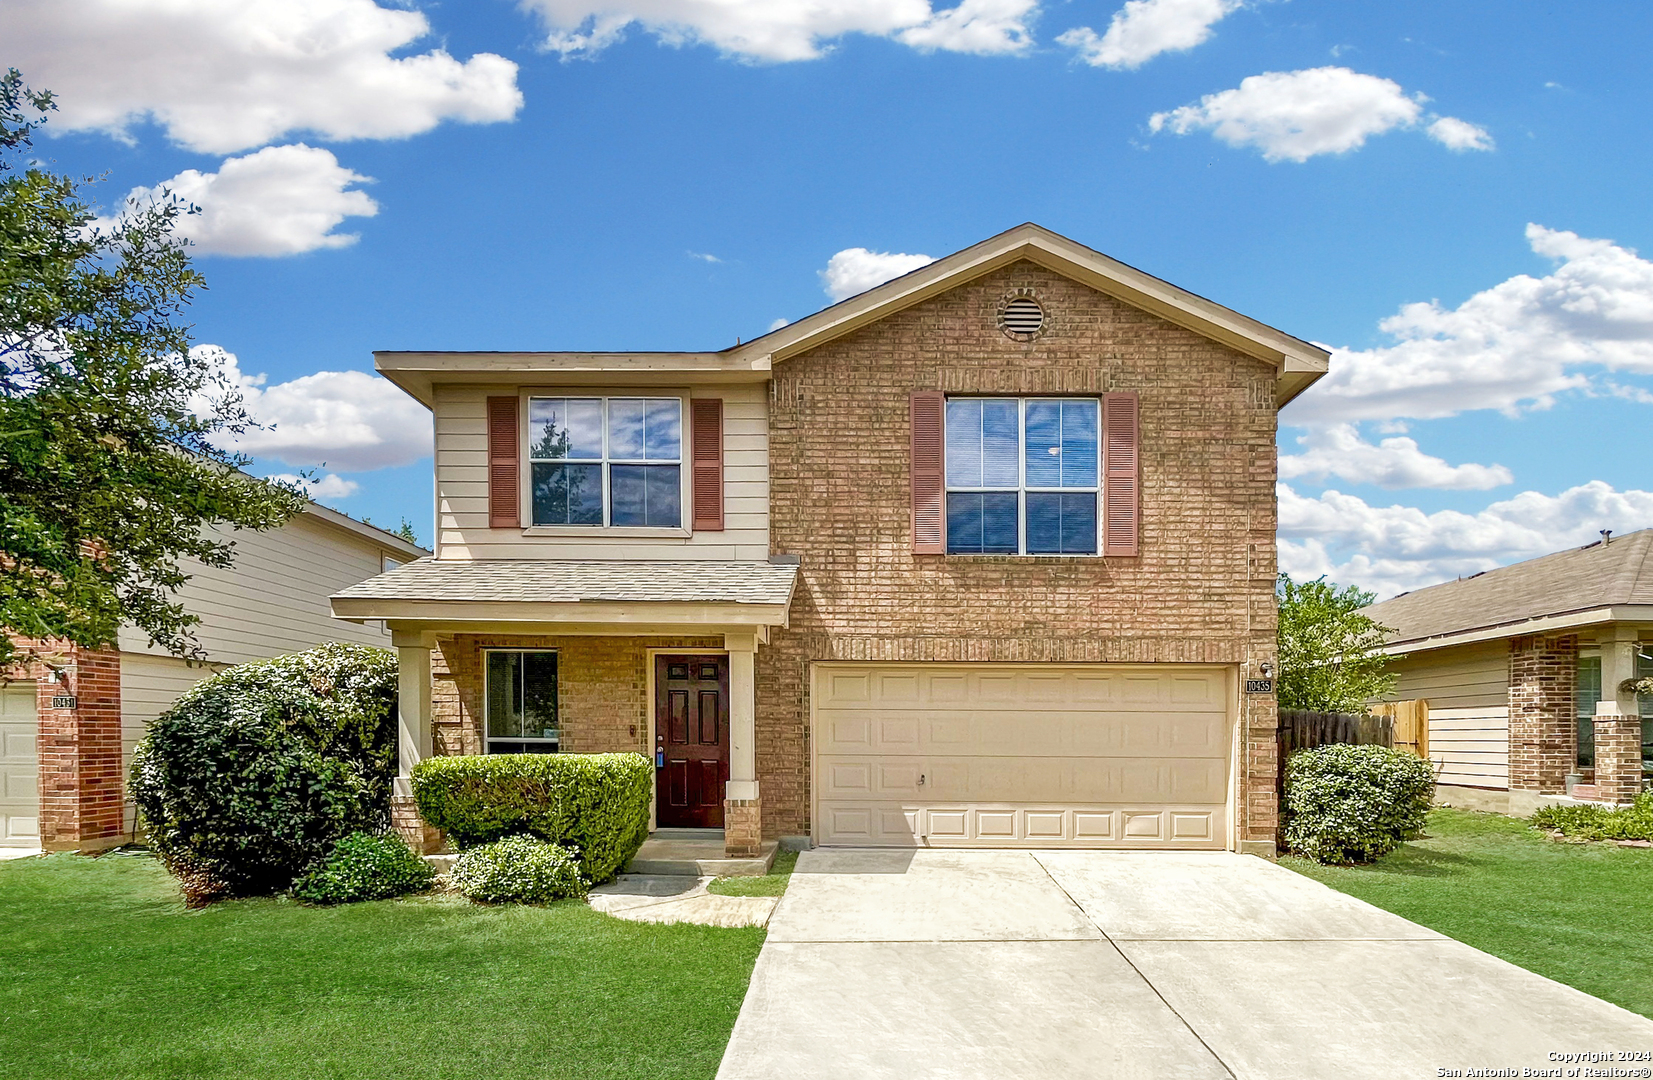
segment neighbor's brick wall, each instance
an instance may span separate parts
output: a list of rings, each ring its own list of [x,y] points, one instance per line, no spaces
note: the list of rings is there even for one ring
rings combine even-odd
[[[808,664],[814,660],[1173,662],[1239,664],[1247,676],[1275,656],[1275,372],[1270,366],[1024,261],[776,365],[771,390],[771,523],[773,552],[802,557],[789,625],[758,651],[757,756],[766,837],[809,831]],[[1141,395],[1141,554],[1130,559],[916,556],[910,553],[908,396],[915,390],[1018,395],[1135,391]],[[1276,831],[1274,698],[1242,698],[1245,775],[1239,813],[1243,839],[1272,840]],[[1047,333],[1029,344],[1013,343],[996,327],[997,308],[1007,292],[1031,287],[1047,311]]]
[[[1579,645],[1577,635],[1530,635],[1509,639],[1509,785],[1512,790],[1536,791],[1548,794],[1564,794],[1565,775],[1577,771],[1577,715],[1576,694]]]
[[[722,636],[697,638],[591,637],[460,635],[438,639],[432,653],[433,679],[433,748],[436,755],[484,753],[484,648],[551,649],[558,651],[558,685],[562,751],[571,753],[636,752],[653,756],[649,745],[648,650],[722,650]]]
[[[1642,751],[1642,721],[1639,715],[1618,715],[1612,719],[1598,713],[1594,721],[1596,760],[1595,780],[1600,800],[1622,804],[1633,802],[1643,788]]]
[[[124,771],[121,745],[120,654],[112,650],[87,650],[66,642],[49,642],[13,637],[13,643],[46,660],[18,665],[5,673],[6,680],[33,680],[36,684],[39,817],[42,847],[51,851],[117,845],[123,835]],[[53,696],[74,695],[78,706],[73,709],[53,709]],[[73,665],[66,685],[58,680],[52,669]]]

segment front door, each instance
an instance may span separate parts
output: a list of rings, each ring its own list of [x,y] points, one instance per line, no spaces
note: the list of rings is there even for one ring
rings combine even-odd
[[[724,823],[723,799],[729,768],[729,677],[727,656],[660,655],[656,658],[657,822],[659,827],[694,827],[721,828]]]

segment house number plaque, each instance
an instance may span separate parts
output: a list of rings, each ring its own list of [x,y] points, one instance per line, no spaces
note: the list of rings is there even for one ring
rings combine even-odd
[[[51,697],[51,709],[74,709],[78,706],[76,697],[68,695],[59,695]]]
[[[1245,682],[1245,693],[1265,694],[1273,692],[1273,683],[1271,679],[1247,679]]]

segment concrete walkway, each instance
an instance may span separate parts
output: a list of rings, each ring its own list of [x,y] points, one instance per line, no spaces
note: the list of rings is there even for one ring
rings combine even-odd
[[[1223,853],[988,852],[819,850],[804,853],[777,910],[719,1073],[720,1080],[867,1078],[1241,1078],[1364,1078],[1394,1080],[1452,1075],[1437,1070],[1555,1068],[1551,1053],[1653,1050],[1653,1022],[1481,952],[1262,860]]]
[[[778,902],[775,897],[749,897],[727,896],[709,893],[706,887],[714,878],[677,875],[623,874],[612,883],[592,888],[587,901],[593,909],[612,916],[633,921],[661,923],[688,923],[724,927],[764,926]]]

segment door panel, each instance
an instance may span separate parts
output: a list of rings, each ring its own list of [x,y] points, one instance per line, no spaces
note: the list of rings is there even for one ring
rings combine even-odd
[[[729,759],[729,722],[728,665],[726,657],[660,655],[656,657],[656,727],[658,771],[656,820],[660,827],[722,827],[724,819],[723,804]]]

